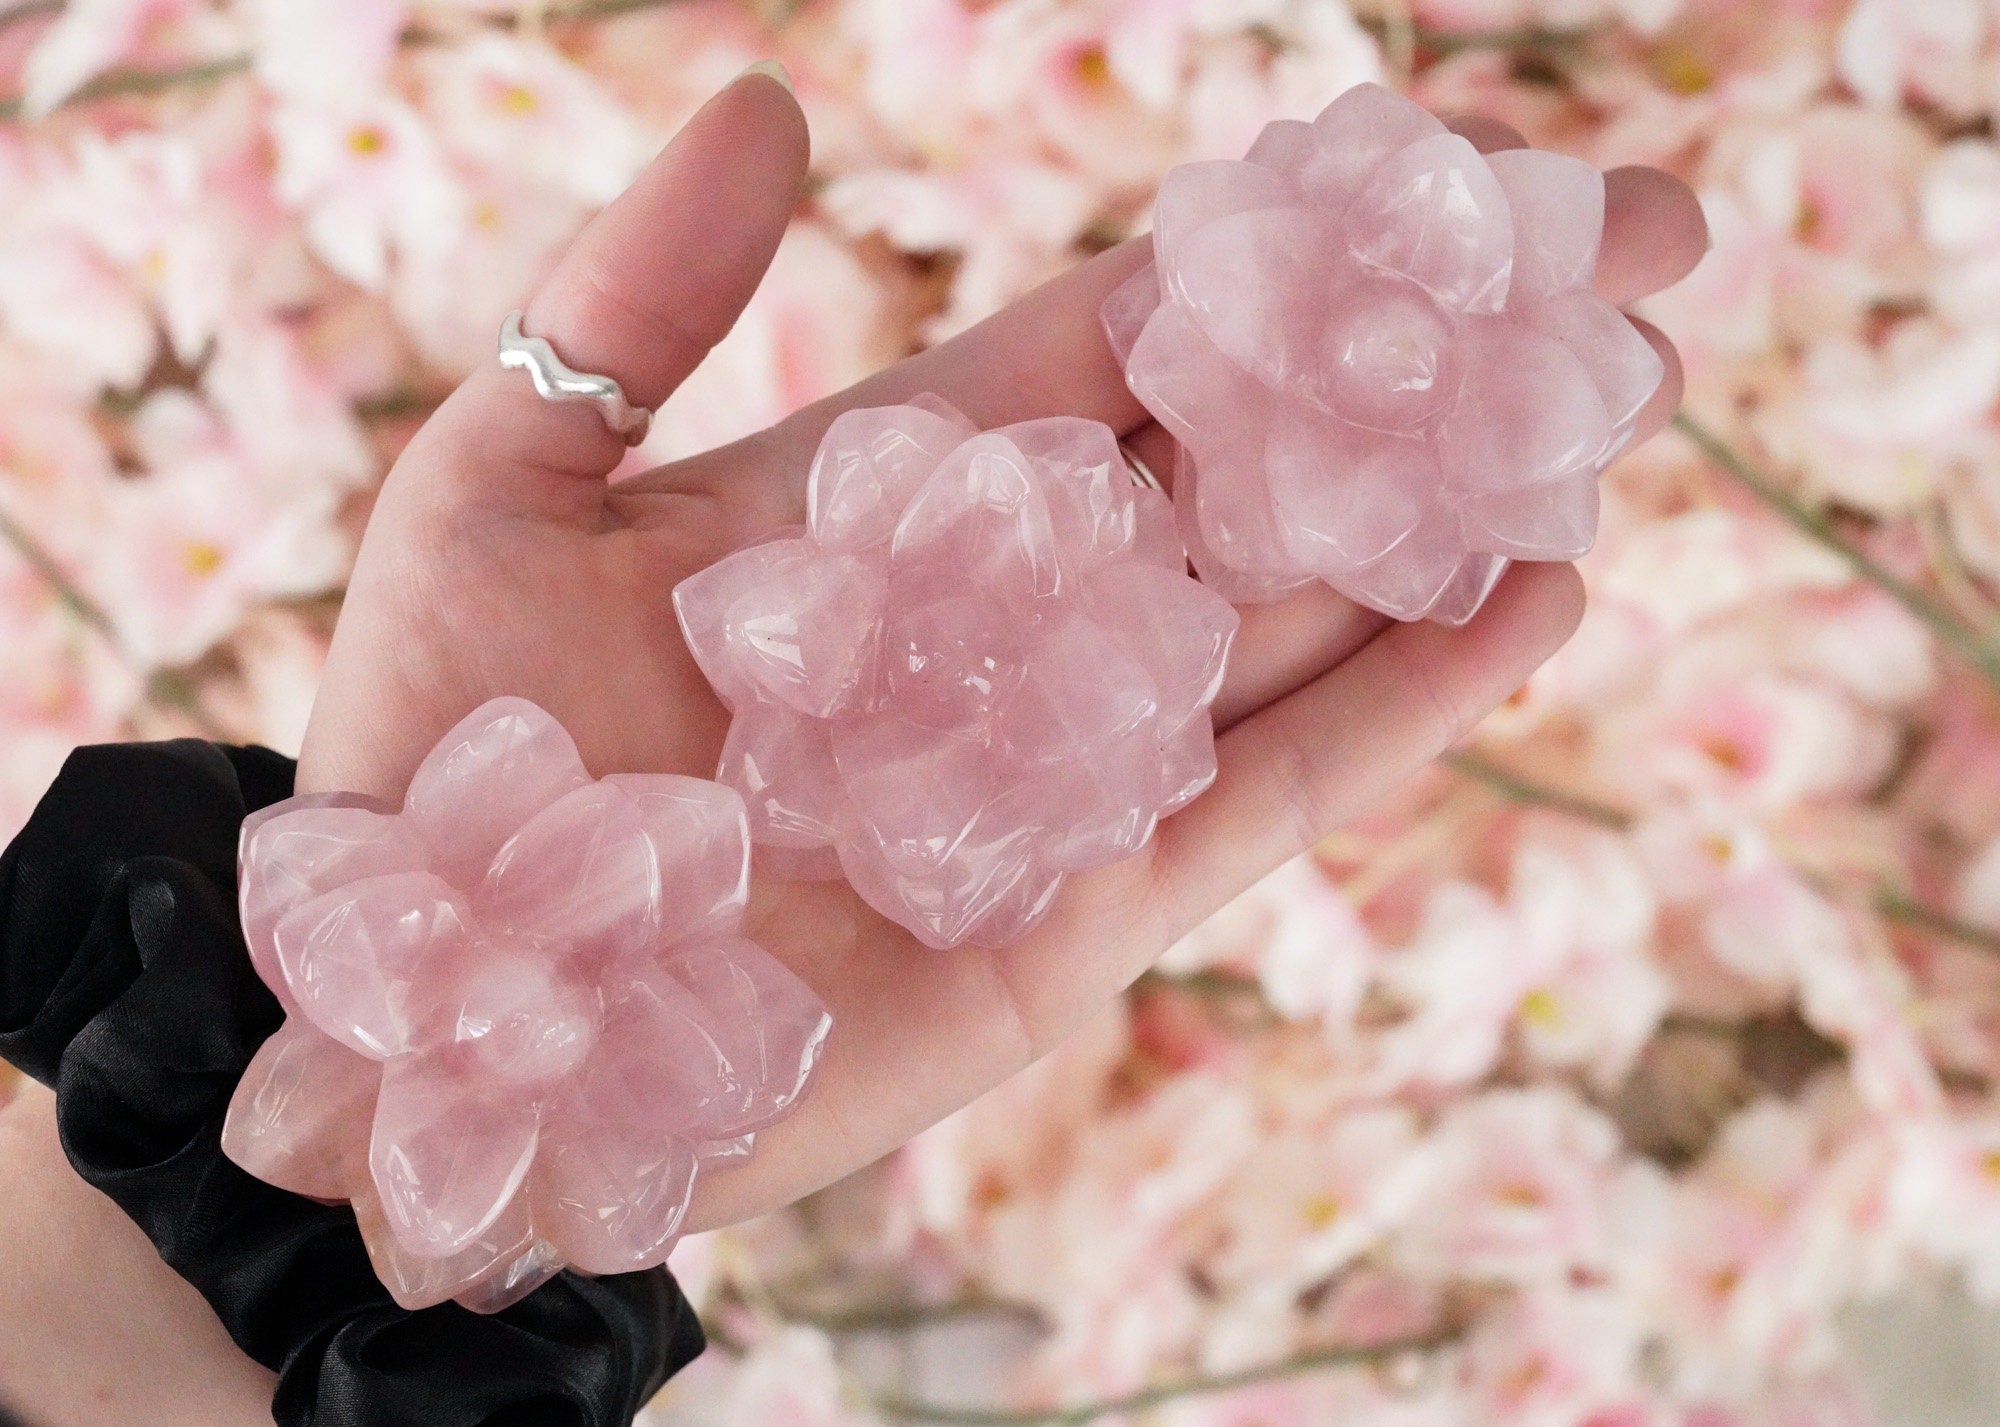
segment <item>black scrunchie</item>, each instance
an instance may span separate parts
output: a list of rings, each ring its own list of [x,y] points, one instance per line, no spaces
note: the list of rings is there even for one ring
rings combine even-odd
[[[291,795],[294,765],[274,753],[187,741],[78,749],[18,839],[0,858],[0,1056],[58,1091],[58,1124],[70,1163],[140,1225],[172,1267],[196,1286],[247,1355],[279,1372],[273,1417],[285,1427],[625,1427],[663,1381],[704,1349],[696,1317],[666,1270],[595,1279],[565,1273],[505,1312],[484,1318],[450,1303],[414,1313],[397,1307],[374,1275],[350,1210],[320,1205],[255,1180],[220,1153],[219,1132],[235,1083],[283,1014],[248,962],[234,903],[236,837],[245,814]]]

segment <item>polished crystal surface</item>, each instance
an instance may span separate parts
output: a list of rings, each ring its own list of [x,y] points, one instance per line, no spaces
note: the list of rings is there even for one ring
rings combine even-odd
[[[1376,85],[1351,88],[1311,123],[1269,124],[1243,160],[1190,163],[1168,173],[1154,207],[1153,260],[1108,299],[1102,318],[1134,393],[1181,444],[1174,498],[1190,557],[1206,583],[1237,602],[1272,599],[1317,578],[1358,602],[1397,618],[1462,623],[1473,615],[1509,560],[1571,560],[1590,548],[1597,524],[1597,476],[1630,439],[1636,415],[1662,379],[1661,358],[1627,320],[1590,290],[1605,213],[1603,175],[1581,160],[1528,149],[1482,155],[1422,108]]]
[[[1199,794],[1216,775],[1210,714],[1238,617],[1225,600],[1189,577],[1167,497],[1134,487],[1109,427],[1073,417],[1030,421],[983,433],[946,403],[928,395],[907,406],[849,411],[830,426],[809,474],[808,526],[738,551],[678,586],[674,601],[692,653],[733,715],[717,778],[743,795],[760,860],[782,877],[846,877],[870,905],[933,947],[1007,944],[1045,916],[1064,874],[1123,859],[1145,843],[1158,820]]]
[[[349,795],[296,797],[246,819],[240,858],[241,913],[254,965],[288,1012],[239,1083],[222,1135],[225,1153],[253,1175],[306,1197],[351,1203],[378,1274],[399,1303],[414,1309],[451,1299],[485,1313],[515,1302],[566,1265],[599,1274],[657,1265],[670,1251],[702,1163],[747,1154],[755,1133],[790,1111],[811,1077],[831,1022],[817,997],[776,959],[740,934],[750,854],[744,799],[719,783],[661,774],[589,777],[567,733],[546,712],[518,698],[487,703],[446,736],[418,770],[402,809]]]

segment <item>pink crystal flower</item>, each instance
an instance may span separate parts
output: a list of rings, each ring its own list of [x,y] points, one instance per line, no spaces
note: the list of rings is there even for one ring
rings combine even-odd
[[[1632,435],[1634,419],[1663,376],[1659,355],[1618,312],[1590,291],[1605,211],[1602,174],[1576,159],[1527,149],[1482,155],[1422,108],[1372,84],[1349,89],[1314,121],[1268,124],[1243,160],[1188,163],[1168,173],[1155,203],[1152,262],[1111,295],[1103,319],[1135,394],[1182,445],[1174,502],[1197,571],[1232,600],[1271,599],[1316,577],[1356,601],[1397,618],[1463,623],[1477,610],[1509,559],[1571,560],[1589,549],[1597,522],[1597,476]]]
[[[593,782],[561,725],[529,702],[500,698],[451,730],[418,769],[401,810],[351,795],[295,797],[246,819],[240,853],[240,912],[253,963],[288,1014],[242,1077],[222,1133],[224,1152],[256,1177],[310,1198],[351,1202],[378,1274],[400,1304],[414,1309],[452,1298],[477,1311],[498,1311],[568,1265],[589,1273],[631,1272],[666,1259],[702,1162],[748,1153],[755,1132],[785,1115],[801,1095],[831,1023],[817,997],[784,966],[737,932],[747,893],[749,847],[744,803],[734,791],[704,780],[666,775],[614,775]]]
[[[752,838],[781,874],[846,877],[869,904],[931,946],[1008,944],[1045,916],[1064,874],[1120,860],[1144,844],[1158,820],[1206,789],[1216,771],[1210,710],[1238,618],[1227,603],[1188,577],[1166,497],[1134,488],[1110,428],[1074,417],[1029,421],[985,433],[934,396],[905,406],[848,412],[832,423],[810,470],[806,529],[738,551],[677,587],[675,603],[693,655],[734,715],[717,777],[746,797]]]

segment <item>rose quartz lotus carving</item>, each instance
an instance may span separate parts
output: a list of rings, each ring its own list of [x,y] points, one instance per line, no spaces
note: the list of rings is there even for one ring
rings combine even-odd
[[[1135,394],[1180,443],[1174,498],[1192,561],[1205,580],[1236,601],[1272,599],[1317,577],[1353,600],[1397,618],[1462,623],[1476,611],[1510,559],[1573,560],[1595,539],[1598,475],[1630,438],[1636,415],[1662,379],[1660,356],[1617,311],[1590,291],[1604,216],[1603,175],[1577,159],[1527,149],[1482,155],[1422,108],[1373,84],[1350,88],[1314,121],[1269,123],[1243,160],[1190,163],[1168,173],[1155,201],[1152,261],[1107,300],[1103,320]]]
[[[831,425],[810,470],[806,529],[740,550],[678,586],[674,599],[691,651],[733,715],[717,778],[744,794],[760,858],[784,876],[845,876],[866,902],[932,947],[1013,942],[1044,916],[1065,874],[1123,859],[1144,844],[1158,820],[1206,789],[1216,771],[1210,711],[1238,617],[1226,602],[1189,578],[1167,498],[1133,486],[1110,428],[1074,417],[1029,421],[985,433],[934,396],[905,406],[847,412]]]
[[[497,1312],[568,1265],[592,1274],[641,1270],[667,1257],[702,1162],[747,1153],[754,1134],[790,1111],[812,1072],[831,1021],[810,989],[738,930],[747,891],[749,848],[745,810],[738,793],[702,779],[616,774],[593,782],[561,725],[530,702],[501,698],[481,707],[445,736],[417,771],[402,809],[351,795],[294,797],[245,820],[240,853],[240,912],[253,964],[286,1009],[286,1021],[254,1057],[234,1097],[221,1138],[226,1154],[255,1176],[304,1196],[351,1203],[380,1278],[405,1308],[455,1299],[475,1311]]]

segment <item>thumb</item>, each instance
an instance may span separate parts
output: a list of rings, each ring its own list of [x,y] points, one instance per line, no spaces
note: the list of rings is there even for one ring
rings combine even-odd
[[[805,185],[809,147],[805,120],[780,67],[754,65],[707,102],[628,188],[581,231],[527,306],[523,332],[546,339],[569,367],[617,379],[630,403],[652,409],[662,403],[730,329],[767,270]],[[504,369],[496,360],[485,363],[452,394],[417,436],[388,484],[422,483],[423,499],[555,516],[596,505],[601,486],[627,449],[592,404],[542,401],[526,371]]]

